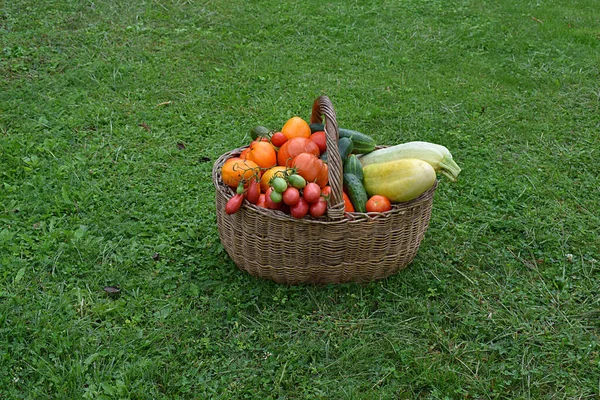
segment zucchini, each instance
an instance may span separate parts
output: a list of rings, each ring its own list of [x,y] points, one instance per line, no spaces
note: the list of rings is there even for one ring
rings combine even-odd
[[[351,139],[354,145],[353,149],[353,153],[358,154],[364,154],[372,152],[375,148],[376,144],[375,140],[371,137],[363,133],[353,130],[343,128],[339,128],[339,138],[345,137]],[[320,123],[310,123],[311,133],[324,130],[324,124]]]
[[[356,175],[348,173],[344,173],[343,176],[344,188],[346,189],[348,196],[356,211],[361,212],[366,212],[366,205],[368,198],[365,188],[362,183]]]
[[[379,149],[358,158],[364,167],[369,165],[404,159],[419,159],[425,161],[431,165],[435,171],[441,173],[455,183],[461,170],[454,160],[449,150],[444,146],[432,143],[420,141],[413,141]]]
[[[416,198],[432,187],[436,179],[436,173],[433,167],[425,161],[418,159],[403,159],[383,163],[373,164],[363,167],[363,179],[364,187],[369,197],[375,195],[381,195],[387,197],[392,203],[405,202]]]
[[[359,178],[360,182],[363,180],[363,176],[362,165],[355,154],[350,154],[344,163],[343,168],[343,172],[352,174]]]

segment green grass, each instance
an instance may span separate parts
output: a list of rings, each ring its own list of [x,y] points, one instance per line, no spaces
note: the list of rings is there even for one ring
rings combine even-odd
[[[55,0],[40,2],[22,0],[0,3],[0,398],[37,398],[436,399],[596,399],[600,394],[600,260],[599,216],[600,14],[595,1],[457,1],[209,2],[170,0],[128,2]],[[247,143],[249,128],[258,124],[278,128],[293,114],[308,118],[313,99],[325,93],[333,100],[340,125],[370,134],[382,145],[422,139],[448,146],[463,171],[457,184],[442,179],[436,195],[430,227],[414,264],[397,275],[369,284],[288,287],[253,278],[238,270],[221,247],[216,226],[211,168],[218,155]],[[122,295],[110,298],[102,288],[118,284]]]

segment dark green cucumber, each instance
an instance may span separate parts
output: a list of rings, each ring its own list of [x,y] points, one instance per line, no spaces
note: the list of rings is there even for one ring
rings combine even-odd
[[[311,130],[311,134],[318,131],[324,131],[324,124],[322,123],[313,123],[309,124]]]
[[[365,154],[370,152],[374,150],[376,145],[375,140],[371,137],[363,133],[356,131],[343,128],[339,128],[339,137],[341,138],[345,137],[351,139],[354,145],[352,152],[356,154]],[[324,124],[316,123],[310,123],[311,133],[324,130]]]
[[[355,154],[350,154],[344,163],[343,168],[344,173],[349,173],[355,175],[362,182],[363,178],[363,174],[362,165],[358,158]]]
[[[353,141],[350,139],[345,137],[341,137],[338,141],[338,150],[343,164],[350,153],[353,151],[354,145]]]
[[[338,141],[338,149],[343,164],[345,160],[352,151],[353,147],[353,143],[350,139],[346,138],[340,138]],[[327,150],[322,154],[321,154],[320,158],[323,162],[327,162],[328,160],[328,152]]]
[[[368,196],[362,182],[356,175],[348,173],[344,173],[343,176],[344,187],[356,211],[361,212],[366,212],[366,205],[368,198]]]

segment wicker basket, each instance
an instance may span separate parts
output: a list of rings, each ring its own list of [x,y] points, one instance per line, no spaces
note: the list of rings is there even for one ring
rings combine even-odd
[[[234,190],[222,182],[220,171],[225,161],[231,157],[239,155],[244,148],[235,149],[220,156],[213,166],[212,177],[216,190],[216,211],[219,236],[226,251],[240,269],[252,275],[284,284],[298,284],[302,283],[321,284],[349,282],[365,282],[387,277],[408,266],[415,256],[429,224],[433,199],[437,184],[418,198],[409,202],[393,205],[392,210],[384,213],[345,213],[342,192],[343,170],[340,156],[337,151],[338,129],[335,112],[328,97],[322,96],[315,100],[312,111],[311,121],[321,120],[324,115],[327,146],[328,150],[329,183],[331,187],[330,204],[326,217],[297,219],[280,211],[270,210],[256,206],[246,201],[237,213],[229,215],[224,212],[226,201],[234,195]]]

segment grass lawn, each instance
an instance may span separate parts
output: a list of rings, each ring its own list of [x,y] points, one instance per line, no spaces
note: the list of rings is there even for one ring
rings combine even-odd
[[[0,3],[0,399],[162,398],[313,399],[596,399],[600,394],[600,237],[600,12],[597,1],[436,0],[394,1],[215,1],[171,0],[133,1],[14,0]],[[249,142],[249,128],[259,124],[277,129],[293,114],[308,118],[313,100],[324,93],[332,99],[340,126],[366,132],[383,145],[421,139],[447,146],[463,170],[456,184],[440,179],[429,230],[411,267],[386,279],[368,284],[289,287],[257,279],[239,271],[221,247],[217,232],[211,170],[218,155]],[[119,286],[121,295],[107,295],[105,286]]]

